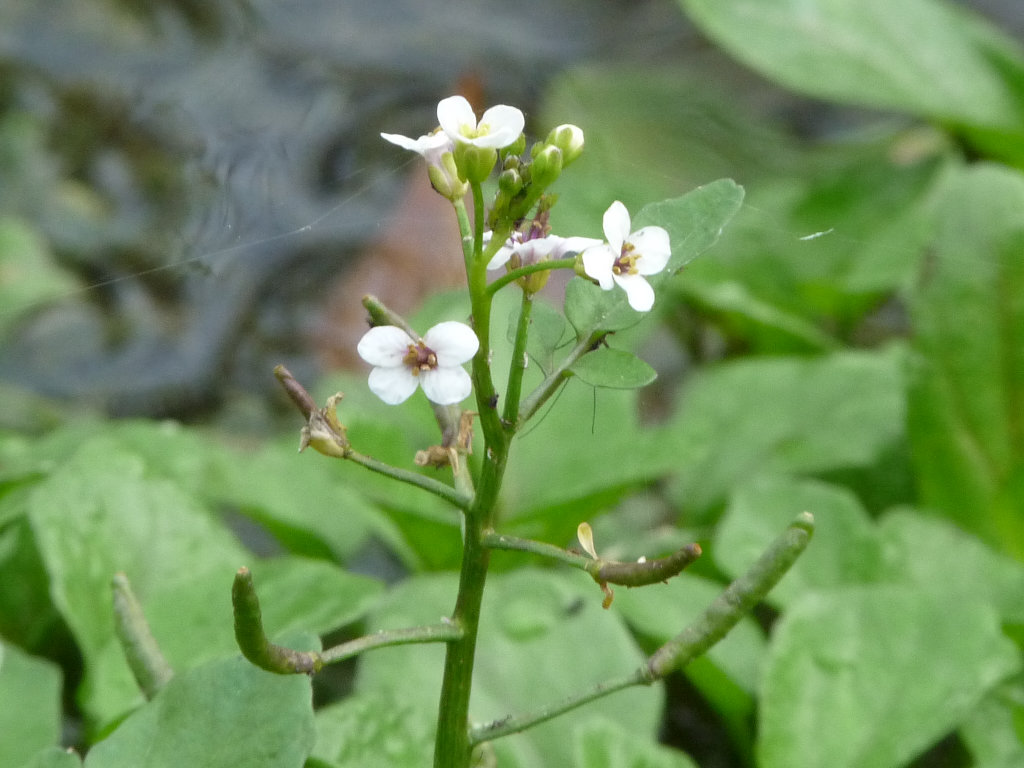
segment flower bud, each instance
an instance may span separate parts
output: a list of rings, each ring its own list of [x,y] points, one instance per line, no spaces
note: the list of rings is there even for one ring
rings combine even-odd
[[[584,147],[584,138],[583,131],[577,126],[570,124],[563,124],[553,129],[549,134],[546,140],[546,144],[558,148],[562,153],[562,166],[566,167],[579,157]]]
[[[544,189],[556,180],[561,173],[563,165],[562,152],[555,146],[546,146],[536,156],[531,166],[532,182]]]
[[[467,184],[459,178],[459,174],[455,164],[454,155],[450,152],[445,152],[436,163],[428,165],[428,175],[434,189],[445,198],[453,202],[463,198],[467,191]]]
[[[485,147],[480,147],[467,143],[458,143],[455,149],[455,163],[458,170],[459,179],[473,183],[482,183],[489,176],[497,161],[497,150]]]
[[[510,197],[514,197],[523,187],[523,181],[518,171],[513,169],[507,169],[500,174],[498,178],[498,186],[502,193],[506,194]]]
[[[524,134],[520,133],[519,137],[510,145],[502,149],[501,152],[503,158],[519,155],[525,150],[526,142],[526,138]]]

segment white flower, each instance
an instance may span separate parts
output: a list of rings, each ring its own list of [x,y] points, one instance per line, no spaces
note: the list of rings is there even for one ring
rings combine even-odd
[[[422,156],[429,162],[436,162],[445,151],[451,151],[454,144],[447,134],[440,130],[436,130],[429,134],[421,136],[416,140],[402,135],[385,133],[379,135],[387,141],[405,149],[416,152]]]
[[[362,338],[356,348],[360,357],[374,367],[369,376],[368,383],[371,390],[387,404],[394,405],[405,401],[421,385],[428,399],[439,405],[448,405],[460,402],[470,394],[472,387],[470,376],[461,366],[474,356],[479,346],[479,341],[471,328],[463,323],[448,321],[434,326],[418,341],[396,326],[378,326],[370,329]]]
[[[498,251],[487,265],[487,270],[496,270],[507,264],[513,256],[518,256],[519,266],[526,266],[548,259],[559,259],[570,253],[577,253],[587,248],[602,243],[598,239],[582,237],[573,237],[565,238],[554,235],[524,240],[521,232],[516,231]],[[489,238],[490,232],[484,234],[485,240]]]
[[[464,97],[456,95],[442,100],[437,106],[437,115],[440,126],[451,140],[484,148],[502,149],[514,143],[522,133],[525,123],[523,113],[517,108],[505,105],[497,105],[486,110],[478,123],[470,103]]]
[[[650,311],[654,302],[654,291],[643,276],[659,273],[667,266],[671,253],[670,239],[666,230],[657,226],[648,226],[630,234],[630,216],[625,206],[616,200],[603,215],[603,229],[608,242],[586,249],[581,256],[585,273],[598,282],[602,289],[611,290],[616,284],[624,290],[632,308],[640,312]]]

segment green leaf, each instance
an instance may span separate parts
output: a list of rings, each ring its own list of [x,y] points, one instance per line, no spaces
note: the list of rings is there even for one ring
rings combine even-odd
[[[560,312],[544,300],[535,300],[531,312],[527,349],[530,359],[544,370],[548,371],[554,366],[554,355],[566,335],[566,319]],[[509,314],[509,320],[506,337],[510,344],[514,342],[519,316],[520,308],[516,307]]]
[[[904,414],[903,349],[896,347],[874,352],[842,352],[816,358],[762,358],[730,362],[690,377],[681,394],[677,414],[663,427],[651,431],[645,443],[652,469],[676,472],[677,482],[674,492],[687,509],[701,510],[724,498],[733,485],[758,472],[812,472],[870,466],[893,443],[902,437]]]
[[[777,476],[761,475],[742,483],[732,493],[725,513],[717,529],[712,554],[717,565],[733,579],[741,575],[773,539],[797,514],[806,510],[815,516],[815,531],[813,543],[772,591],[768,599],[777,605],[787,605],[809,590],[859,583],[873,582],[881,579],[882,553],[875,526],[855,496],[846,489],[816,481]]]
[[[681,0],[681,4],[703,31],[741,61],[786,86],[818,98],[911,113],[943,122],[1005,128],[1019,134],[1024,114],[1024,102],[1019,84],[1024,74],[1024,58],[1016,44],[974,16],[950,4],[927,0],[857,0]]]
[[[766,643],[763,633],[751,617],[745,617],[724,639],[710,648],[707,653],[687,665],[682,672],[712,707],[738,747],[751,743],[755,699]],[[689,623],[696,620],[724,589],[724,585],[684,572],[675,577],[666,584],[652,585],[638,589],[616,589],[613,608],[619,611],[637,634],[649,643],[650,650],[676,637]]]
[[[421,768],[432,763],[436,714],[428,709],[415,707],[401,694],[393,695],[383,691],[368,691],[348,697],[340,702],[318,710],[316,714],[317,739],[312,755],[330,765],[340,768]]]
[[[0,340],[4,339],[14,325],[27,311],[37,308],[43,303],[68,293],[78,286],[73,277],[55,264],[52,255],[43,239],[26,224],[16,218],[0,217]]]
[[[927,592],[899,586],[874,585],[810,592],[790,606],[777,625],[764,672],[758,751],[761,768],[815,768],[826,765],[836,768],[895,768],[902,766],[967,719],[989,689],[1021,667],[1019,655],[1012,643],[1003,636],[991,606],[940,600]]]
[[[53,663],[27,655],[15,646],[0,642],[0,765],[17,766],[28,760],[40,750],[58,743],[61,723],[61,694],[62,676],[60,670]]]
[[[916,359],[909,397],[909,433],[923,506],[933,507],[990,543],[1021,558],[1024,552],[1024,432],[1021,420],[1024,410],[1024,216],[1024,174],[991,165],[977,165],[964,170],[951,183],[937,210],[938,229],[932,259],[912,306]]]
[[[83,444],[75,454],[34,489],[30,501],[30,518],[42,560],[50,578],[52,600],[75,636],[85,661],[87,683],[82,704],[89,717],[102,724],[141,700],[113,632],[110,582],[115,572],[125,571],[144,606],[149,595],[164,591],[171,593],[211,574],[223,574],[225,595],[229,595],[231,573],[250,557],[227,530],[213,519],[198,503],[170,481],[146,476],[144,461],[121,448],[116,441],[100,436]],[[205,613],[209,608],[184,602],[179,605],[177,632],[189,633],[191,612]]]
[[[574,730],[575,756],[573,764],[576,768],[697,768],[696,764],[685,754],[645,739],[637,738],[617,722],[606,718],[595,718]]]
[[[744,190],[731,179],[720,179],[699,187],[683,196],[646,205],[633,219],[632,227],[634,231],[649,225],[660,226],[668,231],[672,248],[672,255],[663,275],[671,276],[714,244],[722,233],[723,229],[739,210],[744,199]],[[658,278],[651,278],[652,283],[656,283]]]
[[[471,716],[475,722],[484,722],[529,710],[591,686],[601,680],[629,673],[643,661],[636,646],[616,613],[601,610],[601,591],[585,575],[523,569],[515,572],[489,575],[477,646]],[[506,759],[531,768],[561,768],[572,763],[573,743],[566,739],[567,729],[600,713],[642,738],[654,738],[660,716],[659,696],[647,688],[625,690],[519,734],[494,742],[501,766]],[[384,691],[425,712],[436,712],[444,654],[441,646],[402,646],[362,657],[356,691]],[[370,625],[375,629],[400,627],[432,622],[449,611],[458,586],[456,574],[409,579],[391,592]]]
[[[880,522],[879,537],[883,547],[886,579],[908,583],[942,596],[954,603],[989,604],[996,609],[1004,623],[1024,626],[1024,566],[1020,562],[999,554],[975,537],[965,533],[962,529],[930,513],[903,508],[887,512]]]
[[[565,310],[566,316],[581,339],[597,331],[613,332],[625,329],[637,324],[644,318],[644,314],[636,311],[629,305],[625,292],[616,288],[606,291],[586,279],[577,277],[571,280],[566,287],[565,302]]]
[[[972,765],[978,768],[1020,768],[1024,738],[1022,727],[1024,720],[1024,682],[1019,677],[998,688],[985,697],[961,728],[959,735],[973,758]]]
[[[82,762],[78,754],[58,747],[52,746],[44,749],[37,753],[27,762],[22,764],[20,768],[81,768]]]
[[[260,670],[239,656],[212,662],[176,675],[155,698],[128,718],[107,738],[92,748],[85,762],[86,768],[179,768],[183,766],[201,766],[208,768],[300,768],[311,751],[314,739],[311,684],[307,675],[279,676]],[[315,647],[306,640],[304,648]]]
[[[592,386],[619,389],[637,389],[645,386],[656,380],[657,372],[645,362],[632,354],[623,350],[606,347],[602,347],[583,356],[568,369],[584,382]]]

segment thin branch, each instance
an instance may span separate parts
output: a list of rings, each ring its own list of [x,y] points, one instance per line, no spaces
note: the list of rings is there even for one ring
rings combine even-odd
[[[508,717],[472,727],[468,733],[471,746],[519,732],[587,703],[633,685],[648,685],[692,661],[724,637],[750,609],[760,602],[790,568],[809,543],[813,534],[814,520],[810,513],[802,513],[764,552],[745,574],[730,584],[697,620],[653,654],[646,663],[632,673],[615,680],[598,684],[584,691],[522,715]]]
[[[321,653],[320,657],[323,664],[331,664],[351,657],[374,648],[408,644],[449,642],[460,639],[463,635],[463,630],[451,622],[402,629],[386,630],[354,639],[331,648]]]

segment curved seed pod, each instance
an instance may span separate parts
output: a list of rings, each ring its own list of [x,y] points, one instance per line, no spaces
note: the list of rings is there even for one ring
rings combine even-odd
[[[320,654],[313,652],[301,652],[271,643],[266,637],[262,623],[261,612],[251,573],[247,567],[241,567],[236,574],[232,590],[232,598],[236,640],[244,656],[253,664],[265,670],[278,674],[312,674],[318,672],[322,666]]]
[[[602,564],[591,576],[599,583],[608,583],[630,587],[642,586],[664,581],[678,574],[701,555],[701,548],[697,543],[690,543],[670,555],[655,560],[638,562],[610,562]]]

